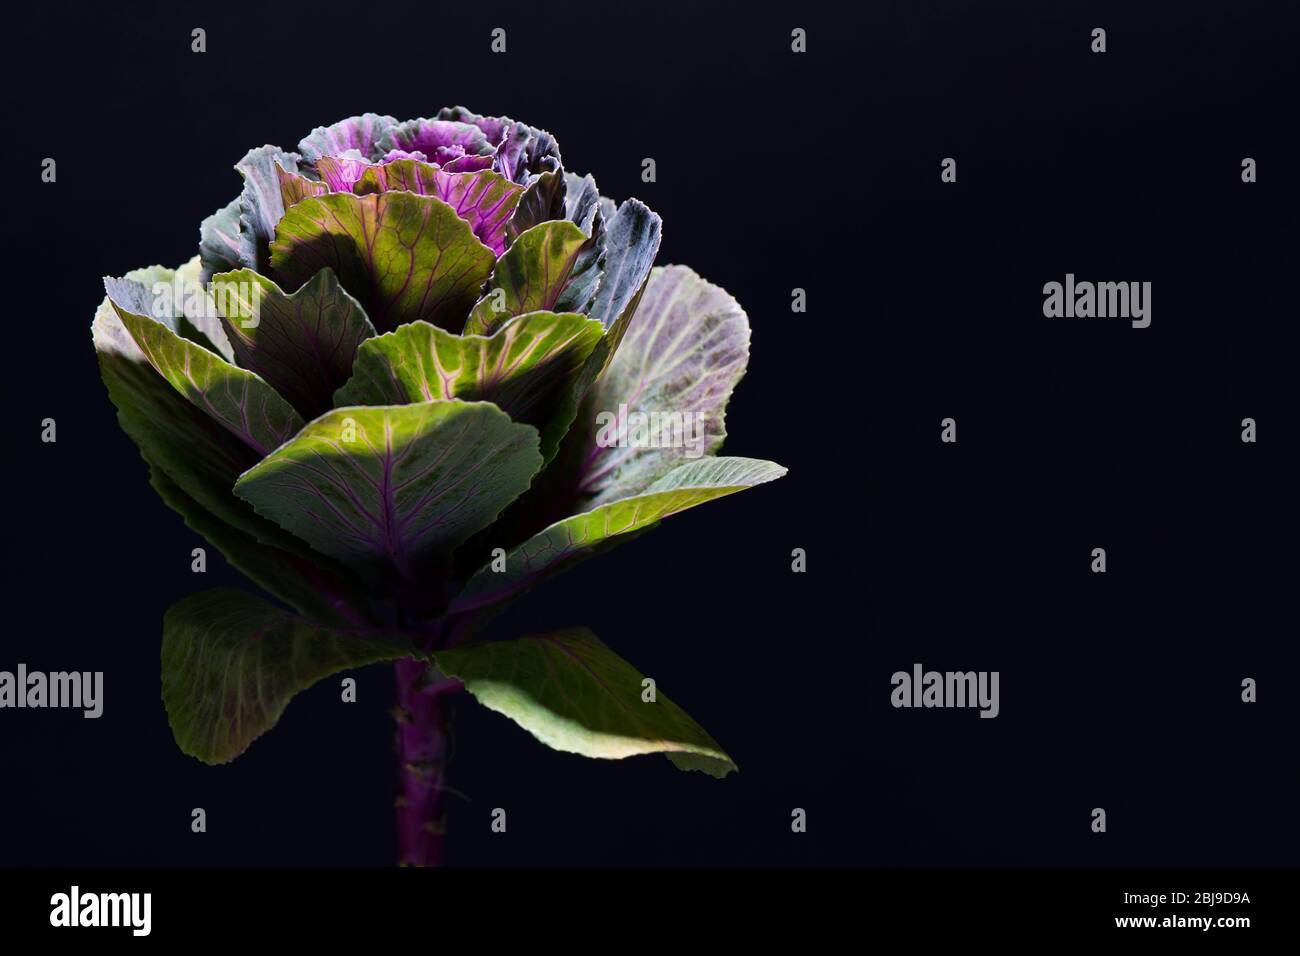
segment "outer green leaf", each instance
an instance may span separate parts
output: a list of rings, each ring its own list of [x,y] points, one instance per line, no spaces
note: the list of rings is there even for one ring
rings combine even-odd
[[[184,519],[185,524],[222,553],[230,564],[267,591],[311,620],[344,627],[354,623],[348,604],[350,586],[336,574],[319,568],[295,554],[261,543],[217,518],[187,494],[160,467],[150,464],[150,482],[164,502]],[[353,595],[354,607],[365,604],[359,595]]]
[[[577,392],[579,397],[586,395],[591,385],[609,365],[620,346],[644,293],[661,240],[662,226],[660,217],[639,201],[631,198],[616,209],[612,202],[600,196],[593,178],[569,183],[578,193],[568,210],[569,217],[590,233],[600,263],[599,280],[592,293],[588,312],[606,327],[607,333],[589,360],[578,381]]]
[[[496,262],[493,252],[475,237],[468,224],[442,199],[400,191],[359,196],[339,192],[301,200],[286,211],[271,245],[271,263],[282,287],[296,289],[324,267],[333,268],[344,288],[359,299],[376,328],[384,332],[420,319],[445,328],[459,328]]]
[[[399,406],[343,407],[320,417],[241,477],[234,490],[257,510],[320,551],[362,569],[383,573],[393,569],[406,581],[417,581],[425,561],[444,557],[470,535],[491,523],[505,506],[522,493],[541,464],[536,429],[513,422],[491,403],[451,400]]]
[[[576,628],[508,641],[485,643],[435,654],[436,665],[449,676],[458,677],[480,702],[516,722],[549,747],[594,758],[618,759],[647,753],[665,753],[680,769],[698,769],[720,778],[737,769],[735,763],[702,728],[659,690],[654,702],[643,701],[642,675],[586,629]]]
[[[332,406],[332,395],[349,377],[358,345],[376,332],[358,302],[343,289],[331,269],[323,269],[292,295],[286,295],[272,280],[246,269],[217,275],[212,282],[213,298],[240,366],[260,375],[309,420]]]
[[[454,612],[466,612],[514,597],[544,576],[563,570],[607,543],[611,538],[636,532],[668,516],[703,503],[784,476],[786,468],[771,462],[745,458],[709,458],[686,463],[654,483],[641,494],[617,500],[556,522],[507,554],[505,571],[497,572],[488,564],[473,574],[450,608]]]
[[[565,404],[573,383],[604,331],[598,322],[574,313],[535,312],[515,317],[491,337],[475,335],[458,336],[420,321],[364,343],[357,353],[353,376],[334,398],[337,405],[399,404],[449,398],[492,401],[513,419],[543,428]],[[542,456],[547,457],[556,439],[543,441]],[[563,427],[567,427],[574,411],[570,404]]]
[[[219,588],[191,596],[172,606],[165,615],[162,654],[162,693],[175,739],[184,752],[208,764],[227,763],[245,751],[251,742],[275,725],[292,697],[330,674],[372,663],[414,656],[413,644],[401,634],[351,631],[314,625],[235,589]]]
[[[607,368],[589,392],[571,441],[581,441],[579,493],[595,505],[637,494],[686,460],[715,452],[725,440],[725,407],[747,364],[750,334],[746,314],[730,295],[682,265],[654,269],[626,337]],[[603,422],[629,421],[625,412],[660,416],[682,414],[682,446],[649,447],[631,428],[616,436],[598,427]]]
[[[591,287],[584,279],[596,266],[594,258],[582,254],[594,248],[593,240],[572,222],[560,220],[540,224],[522,233],[497,263],[484,296],[475,306],[463,330],[468,334],[491,334],[504,325],[511,317],[539,310],[584,312],[590,301],[574,301],[574,293]]]
[[[236,478],[259,459],[255,452],[180,395],[155,371],[123,325],[107,296],[96,311],[92,331],[101,374],[118,413],[118,422],[152,466],[160,468],[183,492],[220,520],[263,543],[310,556],[310,549],[275,525],[257,516],[250,507],[230,493]],[[127,273],[126,279],[136,283],[171,282],[176,272],[156,266]]]
[[[142,353],[159,373],[179,392],[263,456],[302,428],[303,420],[268,384],[255,374],[231,365],[219,356],[189,339],[183,338],[161,321],[134,312],[119,303],[139,298],[125,293],[131,283],[108,279],[106,284],[114,310]]]

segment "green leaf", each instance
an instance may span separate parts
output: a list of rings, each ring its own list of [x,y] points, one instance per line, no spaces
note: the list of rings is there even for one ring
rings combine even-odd
[[[150,464],[160,469],[191,498],[224,523],[261,542],[305,555],[313,554],[302,543],[272,523],[257,516],[250,507],[230,492],[237,477],[259,460],[253,450],[178,393],[155,371],[121,322],[109,298],[105,297],[97,310],[92,329],[100,370],[121,426]],[[129,272],[125,278],[136,283],[171,282],[176,272],[156,266]]]
[[[474,697],[489,708],[510,718],[551,748],[594,758],[619,759],[641,754],[664,753],[681,769],[698,769],[720,778],[738,767],[701,726],[656,688],[655,701],[643,701],[643,676],[586,629],[575,628],[508,641],[484,643],[434,654],[437,666],[448,676],[459,678]]]
[[[165,615],[162,651],[162,696],[176,741],[182,751],[208,764],[227,763],[245,751],[252,741],[273,727],[293,696],[331,674],[373,663],[417,655],[411,640],[398,633],[349,630],[314,625],[235,589],[217,588],[187,598],[172,606]]]
[[[144,294],[128,280],[108,280],[104,283],[119,319],[149,363],[180,393],[260,454],[265,455],[297,432],[304,425],[301,416],[257,375],[232,365],[215,353],[180,335],[161,320],[147,317],[134,311]]]
[[[392,405],[440,399],[486,400],[496,404],[514,420],[543,428],[542,456],[554,450],[559,434],[548,436],[546,427],[558,413],[565,419],[557,430],[561,435],[575,413],[569,396],[576,377],[604,332],[598,322],[574,313],[541,312],[516,316],[491,337],[476,335],[459,336],[419,321],[365,342],[358,350],[351,380],[335,395],[335,405]]]
[[[536,429],[513,421],[492,403],[451,400],[398,406],[348,407],[334,410],[309,423],[300,434],[245,473],[235,485],[235,493],[253,505],[256,511],[311,544],[316,550],[361,569],[390,575],[392,568],[405,581],[418,582],[427,562],[443,559],[468,536],[492,523],[502,509],[524,491],[541,464]]]
[[[473,574],[451,606],[452,613],[466,612],[504,601],[522,592],[543,577],[565,569],[610,542],[612,538],[636,532],[668,516],[709,501],[782,477],[787,469],[772,462],[738,457],[724,458],[709,457],[683,464],[639,494],[614,501],[556,522],[506,554],[505,571],[494,571],[489,563]]]
[[[359,344],[376,333],[358,302],[343,289],[331,269],[322,269],[296,292],[286,295],[272,280],[248,270],[224,273],[212,279],[212,296],[240,366],[259,375],[309,420],[332,407],[332,395],[349,377]]]
[[[191,497],[158,466],[150,464],[150,483],[165,503],[182,517],[186,525],[222,553],[230,564],[268,592],[311,620],[342,626],[352,624],[349,597],[353,606],[364,606],[363,596],[351,593],[351,586],[336,573],[322,569],[294,554],[260,542],[216,517]]]
[[[497,263],[485,294],[474,307],[464,328],[465,334],[491,334],[504,325],[511,317],[535,311],[566,311],[583,312],[590,303],[590,279],[597,264],[595,256],[583,255],[594,248],[593,240],[571,221],[560,220],[541,224],[522,232]]]
[[[725,406],[746,369],[750,334],[746,314],[730,295],[682,265],[654,268],[626,336],[606,369],[591,388],[568,441],[580,445],[569,459],[579,464],[578,494],[592,505],[636,495],[683,462],[716,452],[725,439]],[[680,441],[647,442],[630,416],[646,414],[646,421],[672,422]]]
[[[492,251],[475,237],[468,223],[441,199],[397,191],[360,196],[341,192],[303,199],[286,211],[271,245],[272,269],[283,287],[296,289],[323,268],[333,268],[344,288],[359,300],[375,327],[385,332],[419,319],[446,328],[459,328],[497,260]]]

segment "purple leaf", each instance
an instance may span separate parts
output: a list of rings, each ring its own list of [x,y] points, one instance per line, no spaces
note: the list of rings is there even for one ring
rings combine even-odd
[[[385,151],[379,147],[380,141],[397,122],[393,117],[368,113],[363,115],[349,118],[326,127],[318,127],[300,141],[298,148],[306,162],[314,165],[324,156],[334,156],[341,155],[350,150],[356,150],[364,159],[375,159]]]
[[[317,166],[329,191],[364,195],[398,190],[436,197],[447,203],[467,222],[476,237],[500,256],[506,246],[506,228],[524,191],[521,187],[488,170],[455,174],[416,160],[398,160],[385,164],[369,164],[347,159],[325,158]]]
[[[430,119],[416,119],[395,125],[386,133],[381,145],[389,150],[416,151],[424,154],[430,162],[440,165],[465,156],[492,154],[492,145],[487,140],[483,130],[476,125],[453,121]]]

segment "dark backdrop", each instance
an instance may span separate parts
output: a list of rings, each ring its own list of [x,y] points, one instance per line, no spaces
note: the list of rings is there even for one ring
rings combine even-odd
[[[450,863],[1237,864],[1296,863],[1295,447],[1296,49],[1283,4],[1219,3],[879,3],[812,5],[536,4],[211,6],[38,4],[7,28],[6,269],[4,618],[0,668],[104,670],[107,712],[96,722],[68,712],[0,711],[0,863],[387,864],[394,860],[390,668],[360,671],[360,703],[343,706],[333,679],[294,700],[277,728],[231,766],[209,769],[176,750],[159,696],[160,621],[166,606],[199,588],[241,581],[213,552],[205,579],[188,571],[195,536],[155,496],[99,380],[88,330],[105,275],[192,256],[199,222],[239,190],[232,164],[253,144],[294,145],[311,127],[369,109],[410,118],[456,102],[552,129],[572,170],[594,173],[606,195],[643,198],[665,218],[661,263],[686,262],[740,299],[754,328],[751,366],[729,409],[727,451],[785,463],[786,480],[694,511],[535,592],[499,622],[498,635],[584,623],[650,676],[731,751],[742,771],[721,783],[648,756],[612,764],[554,752],[467,698],[458,708]],[[918,661],[930,668],[1000,670],[1002,715],[891,709],[889,675]],[[1041,285],[1069,271],[1084,279],[1153,281],[1153,324],[1043,318]],[[509,834],[489,833],[490,810],[508,808]],[[938,442],[942,417],[958,419],[958,444]],[[939,183],[943,156],[958,158],[958,184]],[[508,54],[488,53],[494,26],[508,29]],[[1107,548],[1109,573],[1089,573],[1090,550]],[[1243,156],[1258,159],[1259,183],[1239,181]],[[808,810],[809,833],[790,833],[791,808]],[[1108,30],[1109,53],[1089,53],[1094,26]],[[790,573],[791,548],[808,549],[808,573]],[[1239,701],[1244,676],[1259,680],[1259,703]],[[42,418],[58,420],[58,444],[39,442]],[[808,30],[808,54],[790,52],[791,28]],[[189,832],[194,806],[208,810],[208,834]],[[1258,444],[1238,440],[1245,416],[1259,421]],[[791,288],[807,289],[808,313],[790,313]],[[44,156],[58,159],[57,184],[39,182]],[[1089,832],[1095,806],[1110,814],[1105,836]],[[208,53],[189,52],[194,26],[206,28]],[[639,181],[645,156],[658,161],[658,183]]]

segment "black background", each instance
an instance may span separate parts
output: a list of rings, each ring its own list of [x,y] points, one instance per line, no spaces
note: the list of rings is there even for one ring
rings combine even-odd
[[[229,767],[207,768],[176,750],[159,696],[160,617],[169,604],[201,588],[242,581],[212,550],[206,577],[190,574],[190,549],[201,543],[155,496],[99,380],[88,330],[105,275],[194,255],[199,221],[239,191],[233,162],[264,141],[290,148],[312,127],[367,110],[412,118],[457,103],[551,129],[571,170],[594,173],[605,195],[641,197],[665,218],[661,263],[684,262],[740,299],[754,328],[751,367],[729,408],[727,453],[775,459],[791,468],[787,479],[694,511],[536,591],[497,623],[500,636],[587,624],[709,729],[742,767],[721,783],[650,756],[612,764],[554,752],[466,697],[458,707],[448,859],[451,864],[1281,864],[1300,858],[1295,776],[1296,384],[1296,32],[1282,3],[1215,3],[676,4],[341,6],[35,5],[6,29],[6,279],[4,612],[0,668],[104,670],[106,713],[0,711],[0,864],[389,864],[394,860],[391,668],[359,672],[360,703],[343,706],[333,679],[296,698],[277,727]],[[1001,716],[891,709],[889,675],[920,661],[928,668],[1001,671]],[[1081,279],[1152,281],[1153,324],[1043,318],[1041,286],[1070,271]],[[942,417],[958,419],[959,444],[938,442]],[[1089,573],[1092,547],[1107,548],[1109,573]],[[507,808],[509,833],[489,832],[491,808]],[[958,158],[958,184],[939,181],[943,156]],[[494,26],[508,30],[508,54],[488,52]],[[808,289],[808,313],[790,313],[791,288]],[[208,833],[190,833],[190,808],[207,809]],[[1259,703],[1239,701],[1244,676],[1259,680]],[[1259,161],[1259,183],[1240,182],[1242,157]],[[807,548],[808,573],[790,573],[791,548]],[[39,442],[42,418],[58,420],[58,444]],[[790,833],[791,808],[808,810],[808,833]],[[1238,440],[1245,416],[1259,421],[1258,444]],[[808,54],[789,51],[794,26],[808,30]],[[1108,30],[1108,53],[1089,52],[1095,26]],[[39,181],[45,156],[58,159],[57,184]],[[190,53],[191,28],[207,30],[207,53]],[[1088,827],[1095,806],[1110,814],[1104,836]],[[658,182],[639,181],[645,156],[657,159]]]

